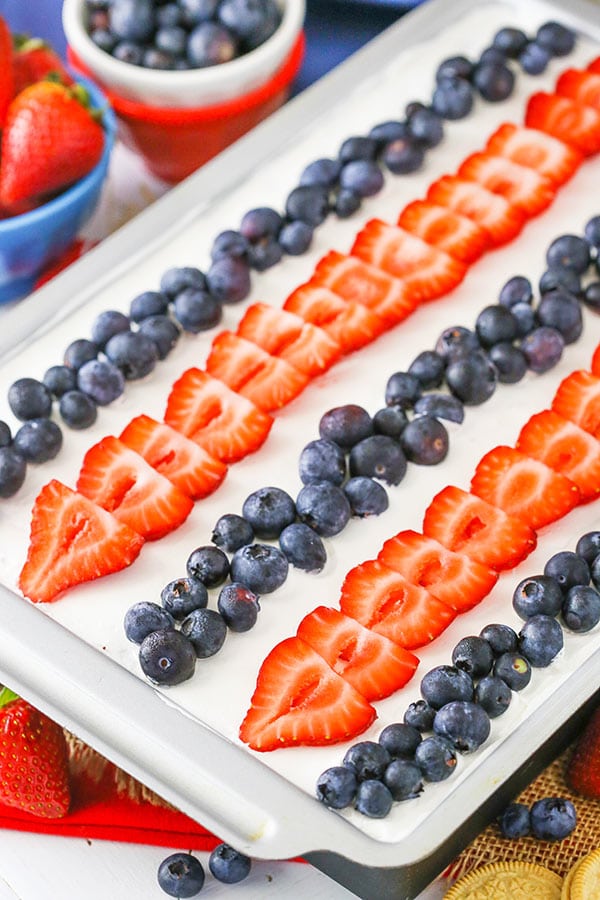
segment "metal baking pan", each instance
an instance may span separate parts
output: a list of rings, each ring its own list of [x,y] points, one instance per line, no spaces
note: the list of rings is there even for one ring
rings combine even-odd
[[[0,678],[167,799],[248,854],[264,858],[305,857],[360,896],[412,898],[431,880],[526,776],[530,776],[568,736],[600,683],[600,635],[571,640],[550,674],[541,673],[528,699],[519,704],[487,748],[463,765],[454,783],[436,786],[397,814],[403,821],[387,830],[323,808],[308,789],[325,764],[341,759],[344,748],[283,751],[261,757],[238,744],[232,729],[221,729],[219,716],[226,715],[230,688],[197,701],[189,698],[201,682],[162,692],[143,681],[122,645],[77,624],[77,610],[106,602],[106,609],[121,610],[140,578],[160,588],[169,554],[193,549],[192,533],[183,531],[181,538],[153,549],[146,562],[109,582],[77,588],[78,595],[41,610],[0,586],[3,613],[0,626]],[[148,288],[166,257],[174,264],[204,264],[199,248],[248,206],[248,191],[257,178],[268,185],[252,205],[274,202],[286,189],[281,175],[306,163],[306,146],[324,156],[350,133],[361,133],[370,116],[393,118],[420,88],[430,90],[434,61],[472,45],[472,33],[458,46],[461,23],[481,16],[483,42],[498,25],[561,18],[584,35],[589,58],[600,53],[600,7],[580,0],[564,10],[559,2],[490,2],[430,0],[132,221],[35,294],[0,315],[0,383],[5,385],[30,370],[37,353],[58,354],[74,334],[81,337],[95,310],[126,303],[134,290]],[[432,338],[445,324],[469,323],[484,302],[492,302],[501,272],[508,276],[541,256],[549,234],[580,226],[594,210],[594,162],[557,199],[555,209],[528,226],[526,238],[478,263],[462,288],[406,323],[326,376],[306,400],[283,411],[275,449],[288,462],[332,397],[371,404],[389,370],[381,370],[381,360],[411,358],[424,334]],[[417,473],[425,506],[438,483],[463,479],[477,456],[478,424],[508,411],[506,442],[512,441],[529,410],[540,409],[563,373],[588,364],[591,350],[600,339],[598,321],[587,317],[585,341],[568,349],[563,368],[524,395],[512,387],[488,410],[477,410],[456,439],[460,450],[450,469]],[[398,181],[364,210],[363,220],[322,226],[314,253],[326,252],[332,227],[338,241],[349,238],[371,214],[390,217],[434,179],[477,148],[506,114],[499,108],[485,108],[476,134],[469,123],[449,127],[449,143],[436,151],[422,176]],[[35,474],[22,499],[0,506],[0,583],[10,585],[14,572],[10,534],[22,526],[36,486],[55,475],[53,465]],[[442,643],[422,653],[422,670],[447,659],[454,640],[507,612],[507,588],[518,576],[512,572],[491,599],[498,605],[469,612]],[[252,474],[260,471],[269,445],[252,460],[238,464],[223,497],[218,490],[198,515],[205,536],[217,510],[259,485]],[[132,385],[125,408],[108,409],[97,431],[71,439],[77,452],[117,426],[136,404],[160,404],[160,384]],[[296,260],[260,280],[251,299],[281,302],[290,288],[310,276],[310,260]],[[257,634],[254,673],[275,635],[294,632],[300,608],[264,602],[265,630]],[[342,535],[332,546],[332,573],[309,584],[306,609],[338,599],[331,589],[349,567]],[[418,504],[395,523],[370,524],[354,536],[360,547],[357,563],[375,554],[383,533],[417,525]],[[518,572],[531,572],[565,540],[565,530],[541,534],[539,549]],[[161,380],[194,359],[199,366],[211,336],[187,344]],[[574,539],[598,520],[592,503],[571,513],[566,528]],[[252,667],[241,657],[217,662],[219,672],[244,681]],[[309,759],[310,779],[291,778],[292,759],[303,767]],[[381,704],[381,721],[401,708],[396,697]],[[419,694],[416,680],[404,689],[404,704]],[[530,79],[523,96],[552,82]],[[73,465],[74,452],[58,464],[59,475]],[[252,684],[247,679],[242,687],[249,698]]]

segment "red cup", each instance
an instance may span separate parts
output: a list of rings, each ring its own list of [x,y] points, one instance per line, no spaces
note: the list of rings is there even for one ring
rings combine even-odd
[[[146,105],[120,97],[101,85],[117,116],[120,138],[131,149],[141,155],[148,169],[163,180],[175,183],[185,178],[280,107],[289,95],[292,83],[298,72],[304,56],[304,36],[301,32],[291,52],[281,67],[262,85],[234,99],[210,106],[187,109],[166,108]],[[92,74],[69,46],[68,57],[71,67],[91,78]]]

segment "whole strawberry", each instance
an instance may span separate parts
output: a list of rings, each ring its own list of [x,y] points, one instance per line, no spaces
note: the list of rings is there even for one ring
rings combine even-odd
[[[15,214],[39,204],[85,176],[99,162],[104,146],[104,132],[95,112],[86,107],[86,91],[79,86],[69,87],[50,81],[41,81],[26,88],[10,104],[2,137],[0,160],[0,206]]]
[[[66,85],[73,85],[73,79],[60,58],[53,48],[40,38],[25,38],[15,37],[14,42],[13,65],[14,97],[28,86],[44,79],[54,80]]]
[[[567,782],[572,789],[583,796],[591,798],[600,798],[600,707],[595,710],[575,745],[575,749],[567,768],[566,776]]]
[[[57,818],[65,816],[69,809],[70,797],[67,744],[62,728],[21,698],[4,688],[0,693],[0,802],[40,817]]]
[[[8,108],[14,94],[14,80],[12,64],[12,39],[10,31],[7,24],[4,19],[0,15],[0,130],[3,128]]]

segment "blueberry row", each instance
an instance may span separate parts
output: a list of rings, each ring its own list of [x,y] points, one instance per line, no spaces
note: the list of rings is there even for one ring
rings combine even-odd
[[[573,551],[560,551],[547,561],[543,575],[524,579],[513,592],[514,609],[525,621],[519,633],[506,624],[488,624],[479,634],[462,638],[453,649],[451,665],[439,665],[425,674],[420,683],[421,699],[410,703],[404,714],[403,721],[385,726],[377,741],[361,741],[348,748],[341,765],[328,768],[318,778],[316,792],[318,799],[330,808],[343,809],[352,806],[367,817],[380,818],[387,816],[395,802],[415,798],[423,791],[424,783],[443,782],[457,767],[457,753],[473,753],[489,738],[492,720],[503,714],[509,707],[513,693],[523,690],[530,682],[533,668],[546,668],[563,649],[563,627],[578,633],[589,632],[600,620],[600,531],[583,534]]]
[[[171,897],[182,898],[195,897],[204,887],[206,875],[203,866],[197,858],[190,853],[178,852],[169,855],[160,863],[157,873],[157,881],[162,890]],[[214,848],[209,857],[208,862],[209,871],[216,880],[225,884],[235,884],[245,879],[250,873],[252,863],[250,858],[225,843],[221,843]]]
[[[66,348],[62,364],[51,367],[41,380],[22,377],[9,388],[9,405],[16,418],[23,423],[13,438],[8,424],[0,421],[0,498],[12,497],[24,483],[27,463],[39,464],[53,459],[62,449],[63,435],[59,425],[50,418],[56,400],[61,418],[69,428],[84,429],[96,422],[98,407],[109,405],[124,392],[126,381],[144,378],[174,347],[182,331],[198,333],[215,327],[222,319],[224,305],[241,302],[251,293],[251,270],[263,271],[280,261],[284,254],[298,255],[309,249],[314,229],[332,212],[343,218],[359,209],[362,199],[376,194],[383,186],[382,166],[399,175],[421,167],[425,152],[443,139],[443,119],[459,117],[439,108],[441,95],[475,87],[486,101],[505,99],[484,86],[489,78],[513,85],[514,77],[507,60],[519,57],[531,45],[543,47],[549,55],[564,56],[574,47],[574,34],[560,24],[551,22],[541,26],[533,42],[519,29],[502,28],[477,64],[461,56],[442,61],[436,73],[436,87],[430,104],[409,103],[403,120],[380,123],[366,136],[352,136],[342,143],[336,159],[319,159],[308,165],[288,197],[283,214],[264,206],[245,213],[237,230],[226,230],[216,237],[211,250],[211,264],[206,272],[188,265],[167,270],[160,279],[159,290],[146,290],[131,301],[129,314],[111,310],[101,313],[93,324],[90,339],[77,339]]]

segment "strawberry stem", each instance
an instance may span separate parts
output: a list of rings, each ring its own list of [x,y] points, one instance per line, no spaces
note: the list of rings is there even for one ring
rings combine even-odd
[[[17,699],[19,699],[19,695],[15,693],[9,688],[4,686],[0,686],[0,708],[4,707],[9,703]]]

